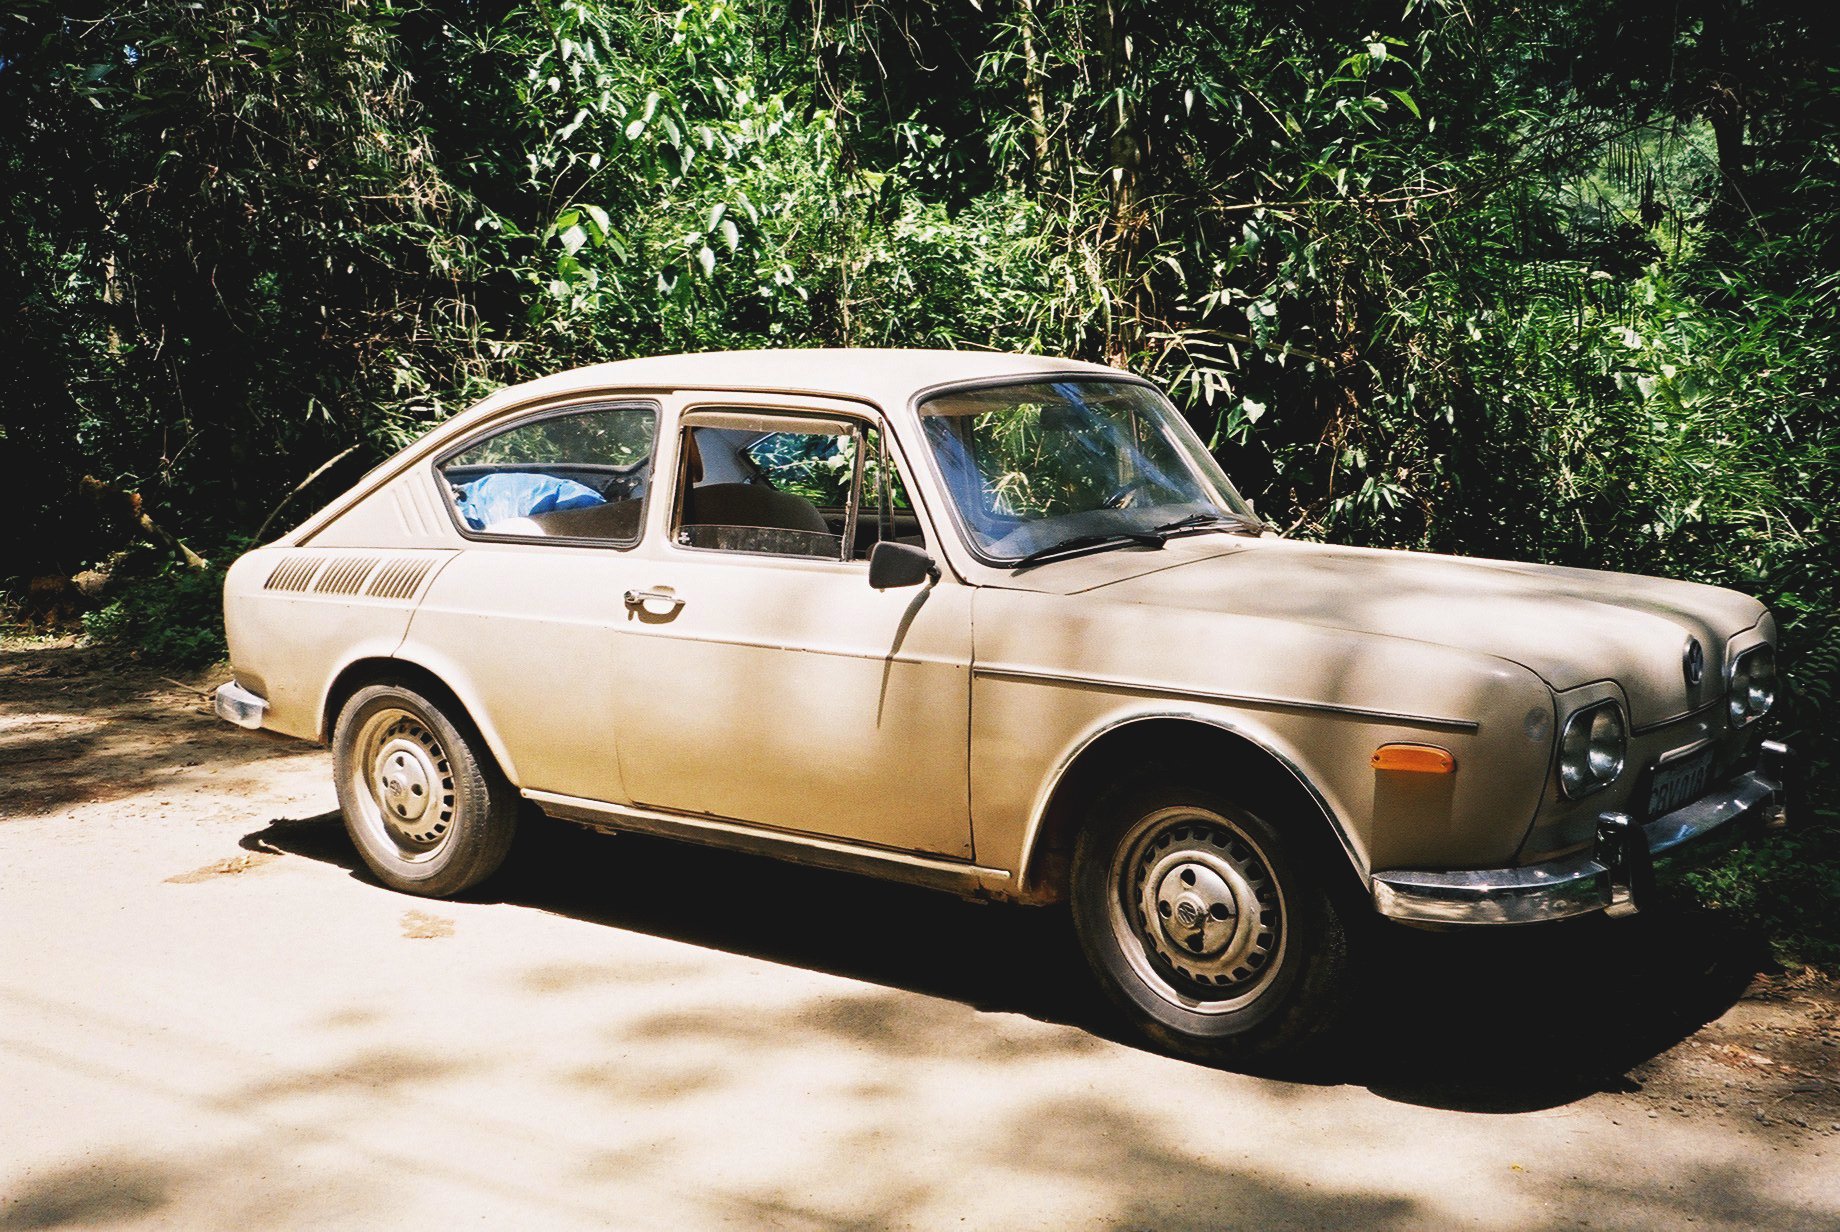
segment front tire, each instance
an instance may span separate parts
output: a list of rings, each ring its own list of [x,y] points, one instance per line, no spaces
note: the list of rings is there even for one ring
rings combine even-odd
[[[449,717],[437,703],[405,685],[377,684],[358,689],[342,707],[334,731],[335,772],[338,797],[348,833],[366,865],[387,887],[422,896],[444,898],[459,894],[486,879],[502,865],[516,832],[517,796],[463,716]]]
[[[1073,917],[1082,948],[1103,990],[1145,1036],[1170,1052],[1207,1062],[1242,1061],[1293,1053],[1327,1033],[1339,1016],[1348,991],[1347,933],[1340,914],[1293,830],[1283,832],[1266,817],[1203,785],[1145,778],[1121,786],[1099,798],[1076,842],[1071,890]]]

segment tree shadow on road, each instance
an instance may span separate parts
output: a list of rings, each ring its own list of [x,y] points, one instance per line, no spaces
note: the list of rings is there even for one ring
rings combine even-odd
[[[1399,1102],[1468,1111],[1519,1112],[1557,1107],[1600,1091],[1639,1091],[1631,1072],[1727,1011],[1769,961],[1767,943],[1723,917],[1668,904],[1628,921],[1591,918],[1542,928],[1437,934],[1392,927],[1374,929],[1365,946],[1367,983],[1355,1006],[1350,1032],[1315,1059],[1256,1071],[1295,1084],[1360,1086]],[[1079,1029],[1101,1039],[1140,1046],[1092,985],[1064,911],[972,903],[940,893],[640,835],[600,836],[542,819],[525,826],[508,866],[473,898],[536,909],[687,944],[815,970]],[[371,882],[334,813],[303,820],[278,820],[241,840],[246,849],[283,852],[335,865]],[[865,1030],[901,1029],[868,1022]]]
[[[107,650],[55,644],[23,647],[0,645],[0,820],[42,817],[85,805],[128,798],[173,774],[207,764],[213,773],[301,755],[306,746],[273,733],[242,731],[216,720],[204,701],[209,673],[195,674],[198,685],[170,679]]]

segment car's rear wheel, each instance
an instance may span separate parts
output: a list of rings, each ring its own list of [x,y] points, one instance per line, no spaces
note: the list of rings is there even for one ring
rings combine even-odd
[[[1171,1051],[1206,1061],[1241,1060],[1292,1052],[1322,1035],[1336,1020],[1347,992],[1347,938],[1341,917],[1293,829],[1281,830],[1264,816],[1202,785],[1140,779],[1100,797],[1076,843],[1072,887],[1073,914],[1082,947],[1103,989],[1146,1036]]]
[[[365,863],[386,886],[432,898],[456,895],[488,878],[503,862],[516,831],[518,797],[462,716],[450,717],[435,702],[403,684],[375,684],[357,690],[342,707],[334,732],[336,786],[346,828]]]

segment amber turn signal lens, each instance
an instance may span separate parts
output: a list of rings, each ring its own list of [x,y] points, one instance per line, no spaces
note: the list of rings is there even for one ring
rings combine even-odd
[[[1435,746],[1406,743],[1393,743],[1380,746],[1373,754],[1371,764],[1377,770],[1445,774],[1455,772],[1455,757],[1447,750]]]

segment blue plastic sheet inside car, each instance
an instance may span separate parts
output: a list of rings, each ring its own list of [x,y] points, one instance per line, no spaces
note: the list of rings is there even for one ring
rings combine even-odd
[[[605,499],[593,489],[575,481],[543,474],[527,473],[494,473],[460,487],[456,503],[467,524],[474,530],[482,530],[498,522],[554,511],[583,508],[606,503]]]

